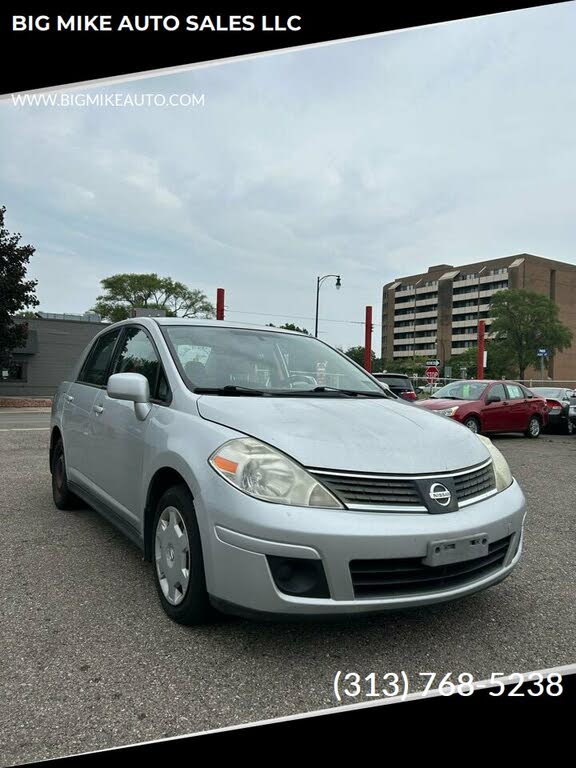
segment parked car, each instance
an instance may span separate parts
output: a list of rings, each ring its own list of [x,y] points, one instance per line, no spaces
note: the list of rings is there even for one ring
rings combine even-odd
[[[417,399],[417,392],[416,392],[412,381],[409,376],[404,374],[384,373],[374,373],[373,376],[380,381],[387,384],[394,394],[406,400],[413,401]]]
[[[567,388],[547,387],[533,387],[529,390],[537,396],[545,398],[548,408],[548,429],[562,432],[571,435],[576,431],[576,396],[573,390]]]
[[[205,320],[142,317],[107,326],[85,350],[72,375],[57,390],[51,414],[50,463],[53,497],[57,507],[70,510],[85,501],[125,533],[151,562],[160,602],[170,618],[185,625],[208,621],[214,608],[250,616],[360,614],[452,600],[481,590],[506,578],[521,558],[525,499],[505,460],[491,441],[399,399],[392,399],[372,377],[343,354],[318,339],[285,330]],[[124,598],[123,586],[118,584],[118,598]]]
[[[445,384],[432,383],[428,383],[419,388],[418,394],[423,394],[432,395],[441,388]]]
[[[418,402],[417,405],[441,415],[450,417],[460,422],[476,433],[521,432],[531,438],[537,438],[548,422],[548,407],[544,398],[537,396],[518,382],[499,380],[462,380],[449,383],[437,391],[429,398]]]

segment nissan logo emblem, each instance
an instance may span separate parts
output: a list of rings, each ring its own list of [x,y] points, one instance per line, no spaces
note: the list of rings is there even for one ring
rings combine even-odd
[[[450,504],[452,496],[451,492],[443,484],[439,483],[433,483],[430,488],[429,493],[430,498],[440,505],[443,506],[447,506]]]

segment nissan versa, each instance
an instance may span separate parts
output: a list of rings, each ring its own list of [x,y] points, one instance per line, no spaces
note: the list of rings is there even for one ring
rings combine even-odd
[[[207,620],[215,609],[252,616],[358,614],[435,603],[465,596],[501,581],[516,566],[521,554],[525,499],[503,456],[487,438],[478,436],[459,424],[388,395],[374,378],[342,354],[316,338],[294,332],[222,322],[144,317],[107,326],[85,351],[69,381],[62,383],[54,399],[51,421],[50,462],[54,502],[64,510],[86,502],[124,532],[152,562],[160,602],[168,615],[178,623],[194,624]]]

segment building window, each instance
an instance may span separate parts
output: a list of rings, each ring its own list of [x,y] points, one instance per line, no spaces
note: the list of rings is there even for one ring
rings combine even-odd
[[[9,365],[0,371],[0,382],[14,382],[23,383],[27,383],[27,369],[28,363],[23,361],[12,361]]]

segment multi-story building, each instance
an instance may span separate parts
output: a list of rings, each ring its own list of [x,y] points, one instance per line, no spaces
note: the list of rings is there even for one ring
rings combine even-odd
[[[576,379],[576,264],[559,262],[529,254],[518,255],[457,266],[442,264],[430,267],[427,272],[396,279],[383,287],[382,324],[382,357],[387,360],[426,356],[439,359],[443,365],[452,357],[477,344],[478,320],[485,319],[487,338],[490,338],[490,299],[497,291],[509,288],[521,288],[544,294],[557,303],[561,321],[574,332],[575,342],[571,348],[555,356],[549,363],[549,375],[555,379]]]

